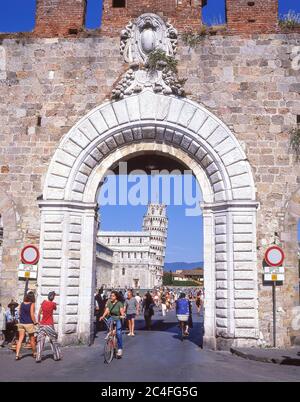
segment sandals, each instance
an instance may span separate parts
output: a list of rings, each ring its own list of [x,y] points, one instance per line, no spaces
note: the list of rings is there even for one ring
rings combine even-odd
[[[15,360],[17,361],[21,360],[22,356],[18,355],[20,356],[16,355]]]

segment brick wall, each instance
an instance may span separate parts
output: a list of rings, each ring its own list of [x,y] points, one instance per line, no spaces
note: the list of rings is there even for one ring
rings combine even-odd
[[[113,7],[113,0],[103,0],[103,20],[101,32],[109,36],[118,36],[120,32],[128,23],[130,19],[135,18],[144,13],[156,13],[163,17],[168,18],[180,31],[188,27],[196,30],[199,29],[201,22],[201,10],[205,0],[126,0],[126,8],[117,8]],[[86,9],[86,0],[37,0],[36,27],[34,33],[36,36],[45,37],[68,36],[80,33],[84,28]]]
[[[76,34],[83,29],[85,20],[86,4],[86,0],[37,0],[36,25],[34,33],[38,36],[46,37],[65,36]]]
[[[24,34],[25,37],[31,36],[40,37],[59,37],[76,36],[99,35],[100,31],[103,35],[114,37],[119,36],[121,30],[133,19],[144,13],[156,13],[174,25],[180,32],[188,28],[196,31],[200,28],[202,21],[202,7],[206,5],[206,0],[126,0],[124,8],[113,7],[113,0],[103,0],[103,13],[101,30],[87,31],[85,27],[86,7],[87,0],[37,0],[36,25],[33,34]],[[278,31],[278,0],[226,0],[227,29],[226,34],[232,34],[273,33]],[[0,37],[13,37],[10,33]]]
[[[278,0],[226,0],[226,11],[228,28],[231,32],[238,33],[262,33],[273,32],[276,30],[278,22]]]
[[[163,17],[168,18],[173,25],[180,31],[185,29],[188,27],[197,30],[201,24],[201,18],[202,0],[142,0],[138,1],[134,0],[127,0],[125,8],[112,8],[113,0],[104,0],[104,7],[102,23],[102,31],[107,35],[113,36],[118,35],[120,31],[127,25],[130,19],[135,18],[144,13],[156,13]]]

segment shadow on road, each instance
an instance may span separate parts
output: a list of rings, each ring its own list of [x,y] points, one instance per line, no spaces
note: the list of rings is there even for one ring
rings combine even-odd
[[[135,329],[140,332],[165,332],[173,334],[173,338],[181,342],[181,333],[175,313],[172,309],[164,318],[159,310],[160,309],[155,308],[155,314],[152,320],[151,330],[149,331],[146,327],[144,319],[142,315],[136,317],[135,324]],[[193,328],[190,329],[190,335],[185,340],[185,342],[189,341],[202,348],[203,347],[204,327],[204,315],[202,310],[200,314],[196,313],[193,313]],[[124,322],[123,329],[124,330],[126,329],[126,325]],[[98,337],[96,334],[96,338]]]
[[[156,320],[158,321],[154,322],[152,327],[153,329],[154,330],[166,332],[174,334],[173,337],[174,339],[178,339],[178,341],[181,341],[181,331],[178,324],[178,321],[168,321]],[[193,328],[190,329],[190,333],[189,337],[185,339],[185,341],[189,341],[197,345],[198,346],[203,347],[204,326],[203,322],[195,321],[193,323]]]
[[[173,334],[173,338],[181,342],[181,331],[179,327],[178,322],[172,311],[169,316],[163,317],[157,311],[153,319],[150,332],[165,332]],[[200,347],[203,347],[204,327],[203,315],[193,314],[193,328],[190,329],[190,335],[184,340],[191,342]],[[136,330],[143,332],[148,332],[147,327],[146,329],[144,318],[140,317],[136,319]]]

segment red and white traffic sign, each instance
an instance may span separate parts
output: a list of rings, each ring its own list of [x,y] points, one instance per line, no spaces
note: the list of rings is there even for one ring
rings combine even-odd
[[[282,266],[285,256],[285,255],[281,247],[275,245],[270,247],[266,250],[265,256],[265,260],[268,265],[272,267],[277,267]]]
[[[23,264],[32,265],[36,265],[39,260],[40,256],[39,251],[37,247],[33,245],[28,245],[24,247],[21,252],[21,260]]]

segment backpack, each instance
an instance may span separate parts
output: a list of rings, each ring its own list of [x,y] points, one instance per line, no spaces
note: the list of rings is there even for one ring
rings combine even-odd
[[[181,315],[189,315],[189,302],[188,300],[184,298],[181,298],[176,301],[176,314]]]

